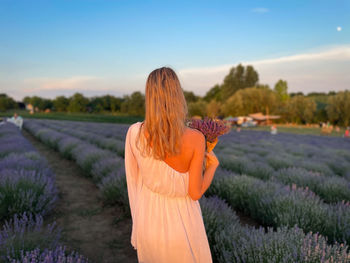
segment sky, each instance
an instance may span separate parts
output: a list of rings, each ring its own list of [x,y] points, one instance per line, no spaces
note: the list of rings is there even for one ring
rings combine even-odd
[[[280,78],[288,82],[289,92],[324,92],[350,89],[350,0],[342,0],[220,1],[157,1],[105,0],[30,0],[0,0],[0,93],[5,93],[19,101],[26,96],[39,96],[47,98],[54,98],[60,95],[70,96],[79,91],[89,97],[109,94],[121,97],[136,91],[144,92],[147,76],[152,70],[164,66],[172,67],[177,73],[183,88],[196,94],[202,96],[216,84],[221,84],[229,69],[239,64],[252,65],[259,73],[259,83],[273,86]]]

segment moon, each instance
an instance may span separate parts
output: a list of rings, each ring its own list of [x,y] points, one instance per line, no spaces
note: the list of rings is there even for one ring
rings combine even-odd
[[[342,27],[338,26],[337,29],[337,30],[339,33],[342,29]]]

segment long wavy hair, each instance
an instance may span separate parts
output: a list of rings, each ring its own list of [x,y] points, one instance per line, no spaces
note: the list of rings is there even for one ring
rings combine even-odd
[[[186,125],[185,124],[188,112],[186,101],[178,78],[175,72],[170,68],[166,67],[162,67],[151,72],[147,79],[145,91],[145,119],[138,133],[137,146],[143,156],[148,155],[148,156],[152,155],[155,159],[164,160],[167,156],[171,156],[179,154],[181,149],[180,140],[185,130]],[[141,136],[141,132],[145,135],[144,130],[147,130],[149,137]],[[139,145],[141,142],[141,151]]]

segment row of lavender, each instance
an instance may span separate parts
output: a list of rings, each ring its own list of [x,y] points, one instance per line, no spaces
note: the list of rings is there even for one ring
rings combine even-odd
[[[271,143],[272,153],[267,153],[270,148],[264,149],[264,145],[277,137],[273,137],[265,133],[265,138],[260,138],[262,133],[250,133],[248,137],[243,132],[235,136],[236,143],[232,145],[233,139],[228,136],[223,136],[223,140],[218,144],[218,155],[220,159],[221,166],[236,173],[249,175],[258,178],[292,186],[295,184],[300,187],[307,187],[328,203],[334,203],[350,200],[350,183],[344,178],[331,172],[325,175],[319,172],[300,167],[295,167],[287,158],[285,162],[286,166],[282,166],[282,161],[280,166],[275,165],[275,170],[270,165],[258,160],[254,154],[252,145],[255,145],[256,155],[261,156],[267,155],[266,160],[272,162],[272,158],[280,158],[273,155],[275,145]],[[109,124],[107,129],[99,124],[89,124],[89,129],[84,128],[84,124],[77,124],[74,122],[49,122],[41,121],[41,123],[47,127],[53,128],[88,141],[102,148],[111,149],[118,153],[121,153],[120,146],[123,143],[119,140],[113,139],[98,135],[98,130],[101,129],[101,133],[108,130],[109,134],[111,130],[119,134],[125,134],[126,130],[125,126],[114,128]],[[316,140],[321,140],[318,145],[324,147],[325,143],[321,142],[326,138],[312,136],[308,145],[308,141],[299,136],[302,141],[297,144],[294,137],[287,134],[278,138],[280,140],[284,139],[285,152],[301,155],[300,149],[310,149],[304,153],[308,156],[324,156],[323,149],[315,149],[314,145]],[[305,160],[306,156],[303,156],[296,165],[300,165],[304,164],[304,167],[314,167]],[[337,158],[346,157],[346,150],[340,150],[328,149],[340,154]],[[242,150],[237,157],[228,151],[237,151]],[[247,155],[252,160],[242,159],[241,155]],[[243,142],[249,139],[255,143],[244,144]],[[337,143],[339,139],[334,140],[333,138],[334,147],[338,147]],[[113,149],[112,145],[119,145],[118,150]],[[314,226],[310,229],[319,229],[319,226]],[[324,216],[324,221],[328,221],[328,217]],[[242,136],[241,140],[237,140],[238,136]],[[327,139],[327,147],[331,146]],[[281,156],[283,152],[280,144],[280,148]],[[340,236],[336,232],[334,236]],[[329,238],[334,238],[330,234]],[[345,230],[340,228],[339,231]],[[258,140],[255,140],[257,136]]]
[[[283,184],[296,184],[300,186],[308,187],[326,201],[334,202],[338,202],[342,200],[349,200],[349,181],[334,174],[326,176],[313,171],[309,171],[304,168],[294,168],[296,167],[281,168],[276,171],[264,163],[255,162],[241,162],[234,156],[229,154],[225,154],[223,159],[222,151],[228,151],[226,147],[218,152],[221,157],[221,162],[223,167],[238,172],[262,178],[266,180],[271,179]],[[81,133],[73,122],[45,122],[45,125],[55,128],[57,125],[62,131],[84,138],[84,134],[87,140],[102,147],[104,138],[100,136],[96,136],[92,141],[90,138],[92,133],[97,134],[98,126],[94,126],[90,123],[89,132]],[[341,209],[340,212],[328,212],[336,209],[339,205],[335,204],[334,206],[325,206],[331,208],[325,210],[324,214],[332,214],[322,216],[323,222],[331,222],[328,217],[335,218],[341,217],[340,224],[344,224],[348,219],[348,213],[343,211],[348,209]],[[322,232],[332,239],[340,241],[348,240],[347,236],[341,238],[340,233],[347,227],[347,223],[342,227],[332,226]],[[290,147],[296,145],[295,138],[285,134],[288,140],[284,139],[284,144],[289,143]],[[316,223],[309,226],[306,224],[305,228],[318,231],[322,227]],[[258,147],[260,143],[265,143],[272,138],[277,138],[272,136],[255,141]],[[230,148],[236,150],[246,146],[238,140],[237,145]],[[309,148],[308,154],[310,154],[312,146],[306,145],[305,139],[299,147]],[[291,219],[285,221],[292,225],[297,219],[295,216],[289,216]],[[324,140],[324,137],[318,137],[310,139],[311,144],[315,144],[314,140]],[[275,225],[273,220],[260,221],[269,225]],[[223,139],[225,145],[229,145],[231,140]],[[297,148],[291,150],[287,148],[286,152],[296,152]],[[317,208],[323,211],[323,206],[321,203]],[[302,207],[303,202],[297,202],[296,205]],[[274,214],[280,214],[277,208]],[[313,155],[317,155],[318,151],[314,151]],[[327,147],[331,146],[328,140]],[[325,143],[319,143],[322,147]],[[347,153],[343,149],[342,154]],[[339,229],[335,233],[333,229]],[[254,137],[251,133],[249,138]],[[71,131],[74,125],[75,130]],[[259,132],[257,136],[262,136]],[[347,207],[347,203],[342,205]],[[115,127],[113,131],[117,131]],[[65,125],[65,128],[60,128]],[[252,147],[251,144],[247,147]],[[338,141],[334,141],[336,144]]]
[[[304,234],[302,230],[296,226],[289,228],[282,226],[277,228],[277,232],[273,232],[272,227],[266,234],[262,227],[258,229],[243,227],[239,224],[239,220],[232,209],[227,206],[223,200],[215,197],[201,200],[202,209],[207,231],[215,258],[220,262],[281,262],[282,257],[287,260],[283,262],[326,262],[332,258],[336,262],[346,262],[350,257],[346,251],[348,247],[341,244],[327,245],[326,239],[316,234]],[[50,122],[45,123],[32,120],[23,126],[30,131],[45,143],[53,147],[69,158],[75,159],[85,170],[100,186],[106,201],[119,202],[128,210],[128,204],[123,165],[123,161],[111,152],[99,148],[97,141],[104,138],[98,136],[91,140],[90,136],[86,136],[86,141],[72,137],[80,128],[72,122],[68,122],[64,128],[60,127],[54,130],[55,126]],[[85,131],[86,135],[98,134],[97,130],[102,128],[99,124],[92,133],[93,127],[89,126],[89,131]],[[220,180],[215,180],[212,189],[216,189]],[[225,197],[220,191],[215,193]],[[221,172],[219,178],[224,177]],[[123,128],[125,132],[124,137],[127,129]],[[212,190],[211,195],[216,191]]]
[[[92,179],[100,189],[105,202],[110,204],[119,203],[126,207],[128,206],[128,201],[125,176],[124,159],[115,152],[100,147],[95,144],[88,141],[88,139],[92,137],[87,136],[83,139],[69,135],[74,132],[67,132],[67,129],[60,131],[44,126],[42,121],[31,120],[24,122],[24,128],[44,143],[62,154],[66,158],[75,161],[83,170],[87,177],[91,177]]]
[[[116,153],[121,157],[125,156],[124,155],[124,142],[127,130],[129,126],[128,125],[118,124],[119,125],[104,123],[97,123],[65,121],[54,121],[36,120],[37,123],[45,127],[64,133],[68,134],[72,136],[94,144],[100,148],[112,151]]]
[[[290,185],[295,184],[301,187],[307,187],[318,195],[326,202],[350,201],[350,183],[347,178],[350,177],[350,153],[345,149],[338,149],[339,145],[344,146],[343,142],[339,143],[339,138],[328,138],[312,136],[308,136],[306,141],[303,136],[296,135],[300,140],[298,143],[294,137],[287,134],[277,137],[272,137],[267,133],[248,132],[248,134],[244,133],[240,133],[236,136],[232,137],[233,132],[228,136],[223,136],[223,140],[218,145],[218,156],[221,162],[221,166],[234,172],[240,174],[245,174],[265,180],[274,180],[284,184]],[[91,142],[101,148],[110,150],[116,152],[119,156],[123,156],[123,145],[122,136],[125,136],[127,126],[123,125],[84,123],[54,121],[48,122],[44,121],[40,121],[42,125],[71,135],[72,136]],[[333,145],[328,139],[333,140]]]
[[[272,171],[274,171],[285,168],[296,167],[300,167],[306,170],[315,172],[321,175],[329,177],[337,176],[346,180],[350,180],[350,141],[343,138],[337,138],[307,135],[287,134],[280,134],[273,136],[266,132],[249,131],[245,131],[240,133],[232,132],[221,137],[221,143],[216,150],[225,157],[229,156],[237,163],[232,165],[231,169],[241,172],[240,167],[247,172],[257,176],[263,178]],[[261,175],[256,171],[248,171],[248,165],[253,163],[257,165],[250,170],[261,170]]]
[[[55,183],[55,177],[48,165],[47,161],[39,155],[34,148],[22,135],[16,126],[10,123],[6,123],[0,127],[0,219],[3,225],[0,231],[0,262],[43,262],[49,260],[52,262],[65,262],[65,260],[71,260],[71,262],[83,262],[86,260],[75,252],[67,253],[66,248],[59,244],[61,230],[57,227],[55,222],[51,224],[44,224],[43,217],[51,212],[54,207],[58,197],[58,193]]]

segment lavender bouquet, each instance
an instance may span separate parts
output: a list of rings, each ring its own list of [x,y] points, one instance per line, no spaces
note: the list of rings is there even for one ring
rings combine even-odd
[[[186,124],[191,128],[196,129],[202,132],[204,135],[206,139],[206,144],[207,152],[209,152],[213,150],[218,141],[218,137],[224,134],[229,132],[229,127],[225,125],[223,121],[216,119],[215,120],[207,117],[206,116],[203,120],[199,119],[192,119]]]

